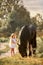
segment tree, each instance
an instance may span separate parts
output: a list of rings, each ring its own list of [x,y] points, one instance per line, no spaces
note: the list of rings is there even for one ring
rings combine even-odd
[[[22,1],[20,0],[0,0],[0,10],[1,14],[0,12],[1,17],[0,15],[1,19],[3,17],[4,19],[4,15],[7,15],[13,11],[16,7],[16,6],[20,4],[17,4]],[[8,16],[6,16],[6,17],[7,17]]]
[[[2,22],[3,26],[1,27],[1,31],[3,34],[8,32],[8,35],[15,31],[15,30],[20,29],[23,25],[27,24],[31,21],[30,16],[30,14],[24,7],[21,3],[21,0],[2,0],[1,3],[1,8],[0,6],[1,10],[1,13],[2,17],[0,15],[1,20],[2,18],[3,23]]]
[[[42,28],[43,23],[43,19],[41,15],[38,13],[37,13],[35,17],[32,18],[33,24],[34,22],[37,26],[37,29],[41,30]]]
[[[29,24],[31,21],[30,17],[30,13],[24,8],[24,6],[19,7],[18,5],[17,8],[17,9],[13,11],[10,15],[9,26],[10,24],[10,30],[11,28],[13,32],[13,27],[15,32],[16,28],[20,28],[24,25]]]

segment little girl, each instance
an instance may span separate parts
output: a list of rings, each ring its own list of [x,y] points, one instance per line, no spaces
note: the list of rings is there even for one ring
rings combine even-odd
[[[16,34],[12,33],[14,34],[11,34],[10,39],[10,44],[9,44],[11,51],[11,56],[14,55],[15,48],[16,44]]]

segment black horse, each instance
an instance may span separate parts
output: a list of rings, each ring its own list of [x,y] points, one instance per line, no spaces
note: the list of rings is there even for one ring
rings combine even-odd
[[[22,57],[27,56],[27,46],[29,43],[29,48],[28,46],[29,50],[29,56],[32,56],[30,55],[35,54],[37,45],[36,42],[36,26],[32,24],[28,25],[25,25],[22,30],[20,36],[20,40],[19,51]]]

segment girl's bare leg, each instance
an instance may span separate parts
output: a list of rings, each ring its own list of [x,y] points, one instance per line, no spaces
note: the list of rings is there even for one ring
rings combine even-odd
[[[14,48],[12,48],[12,51],[14,57]]]
[[[12,55],[12,47],[11,49],[11,57]]]

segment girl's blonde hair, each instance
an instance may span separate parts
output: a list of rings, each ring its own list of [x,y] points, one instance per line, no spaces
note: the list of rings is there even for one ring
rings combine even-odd
[[[13,37],[13,36],[16,37],[16,34],[14,33],[12,33],[10,37],[14,38]]]

